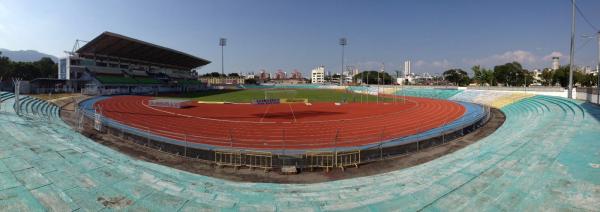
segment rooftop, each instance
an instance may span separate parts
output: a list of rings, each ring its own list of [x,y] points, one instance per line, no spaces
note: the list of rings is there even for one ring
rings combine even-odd
[[[75,52],[81,55],[113,57],[142,61],[176,67],[188,70],[209,64],[210,61],[182,52],[165,47],[150,43],[111,32],[104,32],[80,48]]]

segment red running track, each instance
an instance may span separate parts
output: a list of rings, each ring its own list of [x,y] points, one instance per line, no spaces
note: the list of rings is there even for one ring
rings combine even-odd
[[[355,103],[336,105],[334,103],[292,104],[260,105],[242,104],[204,104],[194,103],[193,107],[183,109],[151,107],[147,104],[151,97],[135,96],[117,96],[100,101],[95,104],[95,108],[102,108],[101,113],[107,117],[127,125],[162,136],[189,142],[200,143],[220,147],[275,150],[279,149],[298,150],[359,146],[420,133],[449,123],[461,117],[466,109],[461,105],[450,101],[413,97],[404,97],[406,101],[400,100],[396,103],[377,104],[373,103]]]

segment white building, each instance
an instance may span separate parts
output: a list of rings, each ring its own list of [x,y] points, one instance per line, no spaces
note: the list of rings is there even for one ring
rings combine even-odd
[[[405,82],[412,83],[414,80],[414,75],[411,70],[411,62],[410,60],[406,60],[404,63],[404,72],[402,76],[403,77],[397,78],[397,83],[400,84],[405,84]]]
[[[411,62],[412,61],[408,60],[404,62],[404,77],[407,78],[411,75]]]
[[[319,66],[311,71],[311,83],[324,83],[325,71],[324,66]]]
[[[559,57],[552,57],[552,70],[556,70],[560,68],[560,66]]]
[[[538,82],[542,80],[541,76],[542,72],[542,71],[538,69],[534,69],[532,72],[532,76],[535,81]]]
[[[585,66],[583,69],[584,73],[586,74],[590,74],[594,72],[591,67],[592,66]]]

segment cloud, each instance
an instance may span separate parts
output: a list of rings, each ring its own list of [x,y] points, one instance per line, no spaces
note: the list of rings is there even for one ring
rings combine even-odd
[[[553,57],[557,57],[562,58],[563,56],[563,54],[562,53],[557,51],[553,51],[553,52],[543,57],[543,60],[546,61],[551,61]]]
[[[0,2],[0,19],[5,20],[8,15],[8,11],[4,5],[4,3],[2,2]],[[0,33],[1,33],[5,32],[7,27],[6,28],[5,23],[1,22],[0,23]]]
[[[422,67],[426,65],[426,62],[423,60],[418,60],[414,62],[413,65],[415,67]]]
[[[436,68],[449,68],[452,64],[446,59],[442,59],[444,60],[437,61],[433,61],[430,65]]]
[[[463,59],[463,63],[469,66],[476,65],[489,66],[493,66],[507,63],[511,62],[516,61],[520,63],[525,67],[531,68],[535,68],[546,67],[550,65],[548,62],[551,61],[551,57],[557,56],[562,58],[564,56],[561,52],[555,51],[543,56],[539,56],[531,52],[523,50],[516,50],[514,51],[508,51],[500,54],[496,54],[486,57],[475,59]]]
[[[466,63],[470,65],[495,65],[507,63],[511,62],[516,61],[523,64],[530,64],[534,63],[538,60],[536,56],[532,53],[527,51],[521,50],[514,51],[508,51],[501,54],[495,54],[487,57],[475,59],[468,59],[462,60]]]

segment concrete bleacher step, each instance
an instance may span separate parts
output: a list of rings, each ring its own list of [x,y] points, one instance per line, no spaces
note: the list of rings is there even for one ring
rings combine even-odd
[[[596,161],[597,146],[593,146],[600,134],[599,122],[588,114],[600,112],[600,107],[590,107],[580,111],[581,103],[561,98],[528,97],[504,106],[500,109],[507,115],[506,122],[490,136],[445,156],[417,166],[382,174],[322,183],[306,184],[241,183],[197,175],[131,158],[93,141],[57,123],[41,123],[6,114],[0,122],[0,181],[11,187],[0,191],[0,196],[15,197],[2,203],[4,208],[18,207],[24,211],[151,210],[166,210],[197,211],[201,210],[262,211],[315,211],[338,210],[371,211],[405,210],[410,211],[536,211],[550,209],[597,211],[595,200],[599,199],[597,171],[588,164]],[[123,197],[128,203],[117,209],[114,205],[103,205],[100,200],[108,196]],[[490,102],[494,100],[478,96],[479,100]],[[49,106],[55,114],[58,107]]]
[[[59,112],[59,107],[49,102],[37,98],[29,97],[31,96],[22,95],[20,98],[20,108],[15,108],[15,110],[19,110],[22,114],[26,114],[33,117],[37,117],[46,119],[50,118],[51,119],[56,119],[60,117]],[[13,93],[3,92],[0,95],[0,102],[3,102],[7,100],[15,97]],[[17,106],[12,103],[14,108]]]

